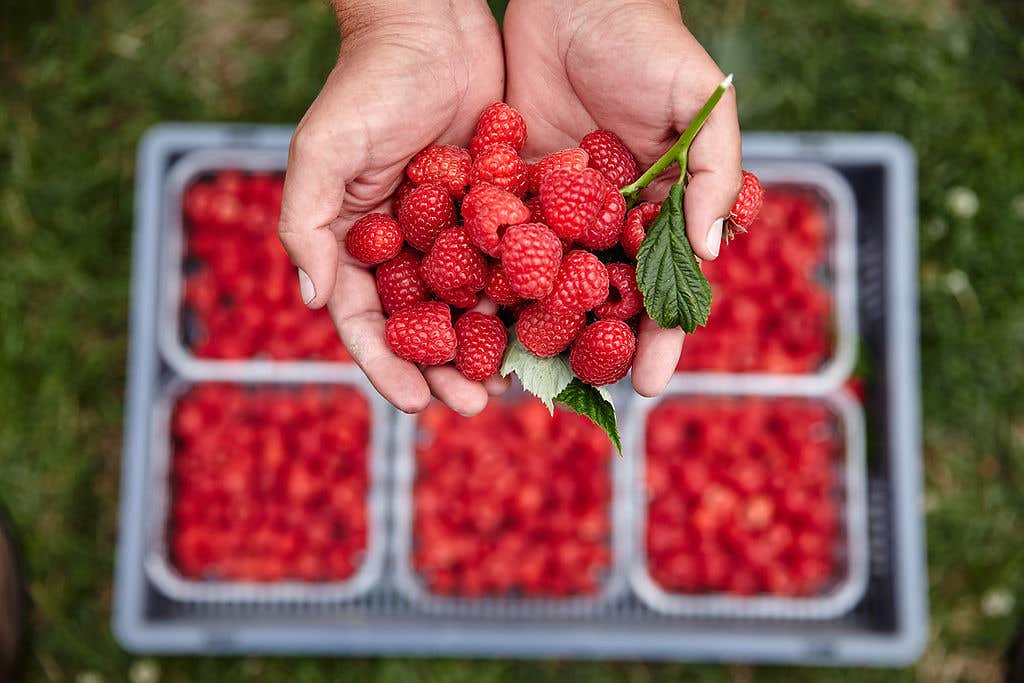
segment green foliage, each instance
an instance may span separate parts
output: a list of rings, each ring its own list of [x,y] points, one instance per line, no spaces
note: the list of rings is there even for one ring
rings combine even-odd
[[[0,18],[0,360],[0,494],[11,509],[27,546],[37,623],[33,681],[70,681],[90,670],[110,681],[127,681],[132,659],[115,645],[108,629],[123,397],[134,150],[143,129],[160,120],[295,122],[317,91],[336,56],[337,38],[329,8],[322,0],[191,3],[180,0],[97,0],[91,3],[13,3]],[[1024,253],[1019,242],[1024,225],[1024,78],[1020,3],[802,0],[732,1],[687,5],[687,20],[718,62],[736,74],[742,121],[747,130],[892,130],[910,139],[920,159],[922,338],[933,644],[918,673],[947,669],[974,678],[971,667],[995,663],[1024,601],[1024,558],[1018,538],[1024,521]],[[715,681],[910,680],[912,672],[848,671],[603,663],[226,659],[161,659],[162,682],[323,681]],[[981,604],[994,590],[1016,596],[1016,609],[1006,616],[984,611]],[[973,215],[951,200],[952,188],[964,187],[979,199]]]
[[[711,287],[701,270],[686,235],[683,208],[683,187],[677,184],[672,186],[658,215],[651,225],[637,255],[637,284],[642,292],[646,311],[663,328],[680,327],[687,332],[693,332],[698,326],[707,324],[711,306]]]

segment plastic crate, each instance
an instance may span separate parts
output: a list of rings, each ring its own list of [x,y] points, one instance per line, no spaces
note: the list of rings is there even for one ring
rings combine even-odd
[[[286,383],[357,382],[357,368],[333,364],[267,361],[232,363],[190,358],[165,337],[181,297],[168,294],[181,257],[180,228],[173,221],[181,202],[172,189],[196,158],[227,160],[238,168],[283,169],[290,128],[229,125],[164,125],[150,131],[139,146],[131,330],[114,620],[116,638],[131,651],[170,653],[323,653],[339,655],[400,654],[524,657],[763,661],[822,664],[898,665],[914,660],[925,644],[927,625],[926,584],[920,499],[921,479],[916,273],[915,165],[912,152],[901,139],[885,135],[747,134],[744,141],[745,162],[755,170],[786,167],[814,174],[827,166],[852,198],[856,228],[856,345],[868,374],[865,398],[867,577],[864,593],[842,615],[680,615],[652,609],[630,588],[591,608],[512,618],[499,610],[438,611],[417,603],[396,587],[395,520],[386,515],[381,529],[386,552],[377,580],[362,593],[332,598],[197,600],[160,587],[145,568],[160,513],[152,490],[160,459],[152,441],[160,398],[179,380]],[[736,393],[786,393],[818,397],[835,391],[850,368],[850,357],[839,353],[838,370],[824,379],[792,383],[793,377],[758,383],[747,377],[722,377],[718,390]],[[384,406],[379,430],[384,456],[379,478],[393,493],[398,413]],[[674,380],[673,390],[716,391],[711,379],[683,373]],[[638,416],[624,386],[618,394],[623,430],[629,432]],[[634,466],[642,455],[628,450],[620,461]],[[640,551],[634,533],[627,541],[630,554]]]

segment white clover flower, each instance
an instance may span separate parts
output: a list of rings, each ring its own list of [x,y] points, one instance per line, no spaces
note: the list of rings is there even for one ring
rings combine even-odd
[[[1015,604],[1014,595],[1004,588],[990,589],[982,598],[981,605],[981,610],[984,615],[990,617],[1000,617],[1008,615],[1013,611]]]
[[[947,194],[946,202],[948,210],[956,217],[965,219],[969,219],[975,216],[979,208],[979,200],[977,194],[972,190],[965,187],[959,186],[951,189]]]

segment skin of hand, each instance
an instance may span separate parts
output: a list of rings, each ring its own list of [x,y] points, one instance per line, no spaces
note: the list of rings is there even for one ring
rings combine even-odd
[[[576,145],[585,134],[599,127],[618,134],[636,157],[641,169],[648,167],[670,147],[725,76],[683,24],[678,4],[670,0],[511,0],[503,24],[508,85],[506,100],[523,114],[530,132],[524,154],[535,157]],[[684,207],[688,238],[697,256],[708,261],[718,256],[724,224],[741,185],[741,145],[734,88],[730,87],[692,144],[688,158],[689,179]],[[663,330],[645,316],[640,326],[632,379],[635,390],[646,397],[661,393],[673,373],[682,345],[682,330]],[[665,177],[646,189],[645,198],[661,200],[679,172],[670,168]]]
[[[368,212],[391,210],[391,197],[401,180],[406,164],[415,153],[432,143],[467,145],[481,110],[503,97],[504,73],[500,32],[492,14],[481,0],[385,0],[366,2],[335,0],[342,42],[339,58],[323,88],[298,125],[290,145],[279,229],[282,244],[297,267],[303,301],[311,308],[328,307],[343,344],[379,392],[400,410],[413,413],[426,407],[432,393],[456,411],[468,415],[482,411],[490,394],[501,393],[508,383],[496,377],[481,385],[465,379],[454,367],[421,368],[396,356],[385,342],[383,314],[372,271],[349,256],[343,245],[344,235],[355,220]],[[484,303],[485,312],[493,312],[493,304]]]

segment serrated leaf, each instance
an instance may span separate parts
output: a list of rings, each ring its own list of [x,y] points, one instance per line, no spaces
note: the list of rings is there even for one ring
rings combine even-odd
[[[620,454],[622,450],[620,437],[618,432],[615,408],[611,401],[611,395],[605,387],[599,388],[589,385],[574,377],[570,383],[558,395],[555,400],[577,413],[586,417],[603,429]]]
[[[706,325],[711,307],[711,287],[701,270],[685,232],[685,221],[683,211],[683,188],[678,185],[673,185],[657,217],[651,225],[637,255],[636,281],[642,292],[646,311],[662,328],[682,327],[686,332],[693,332],[698,325]]]
[[[500,372],[503,377],[515,372],[525,390],[536,396],[553,412],[555,397],[559,395],[574,378],[567,358],[563,356],[556,356],[548,358],[538,358],[523,347],[512,328],[509,333],[510,339]]]

